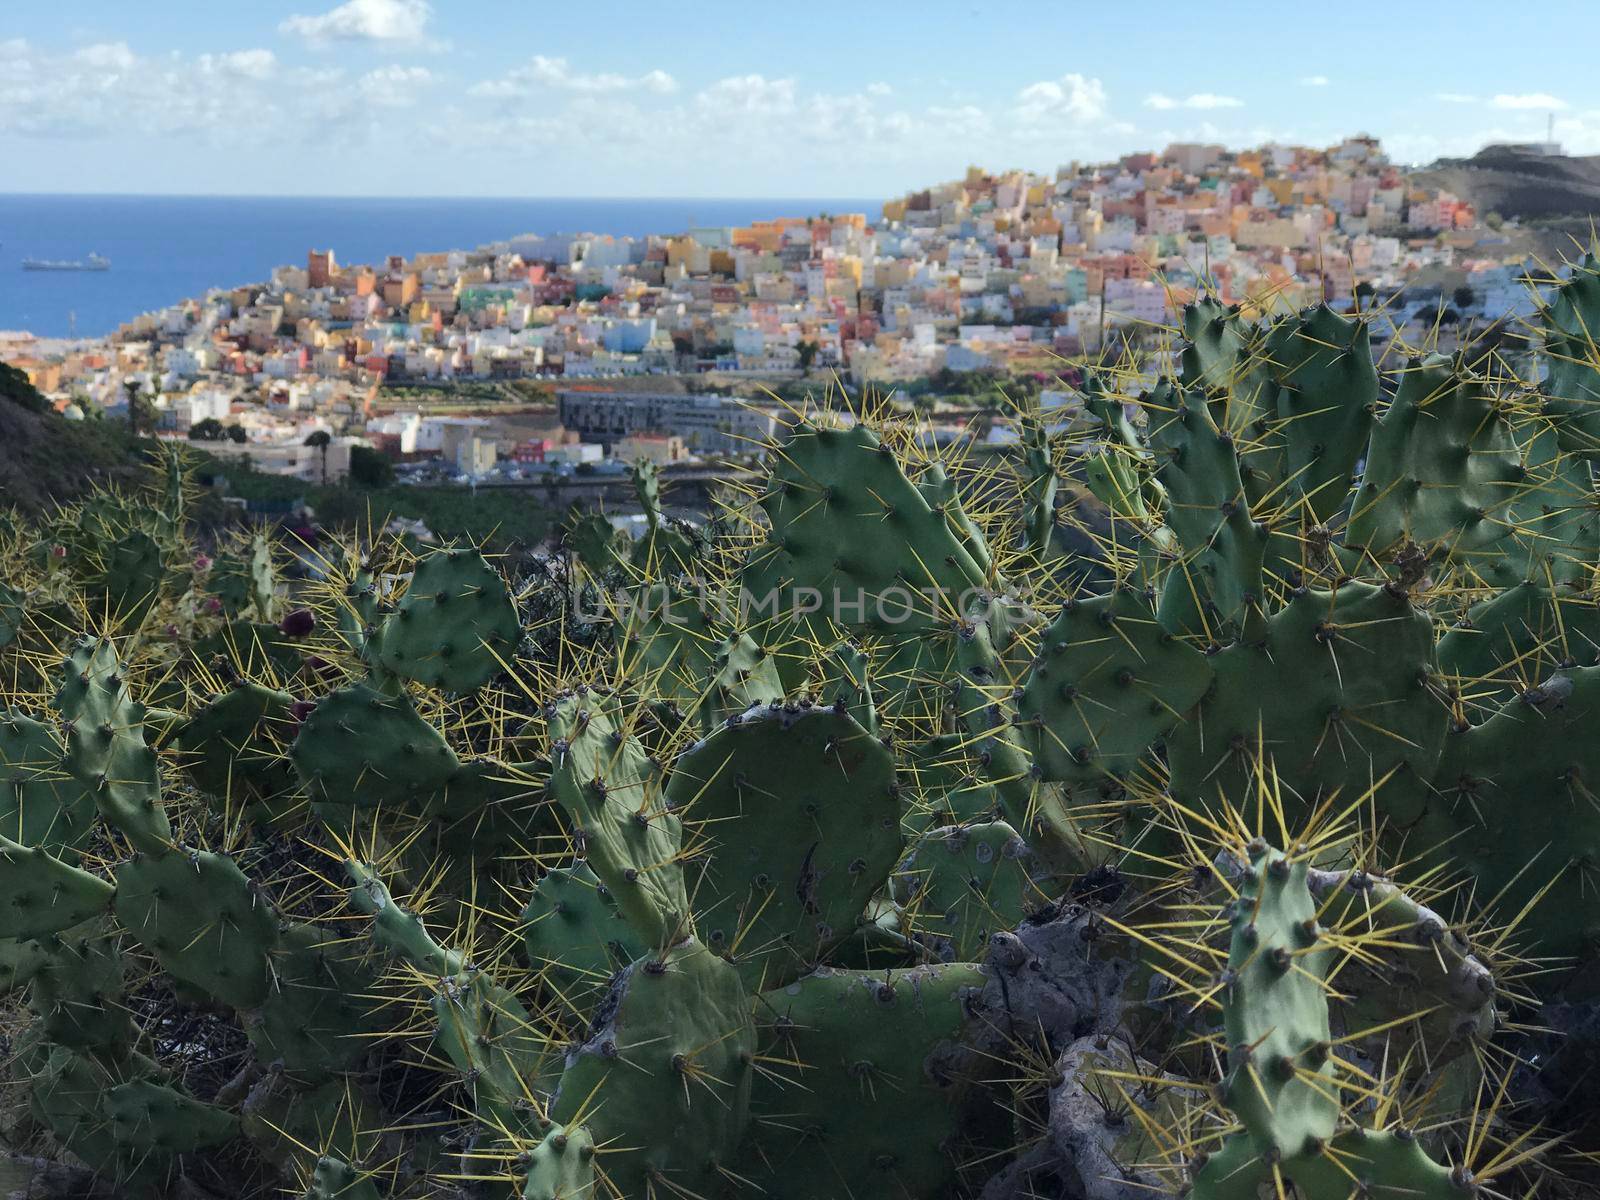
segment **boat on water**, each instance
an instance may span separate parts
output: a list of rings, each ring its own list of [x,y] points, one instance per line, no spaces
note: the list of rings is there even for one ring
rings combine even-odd
[[[29,271],[105,271],[110,269],[110,260],[96,253],[92,253],[84,260],[47,260],[28,258],[22,259],[22,269]]]

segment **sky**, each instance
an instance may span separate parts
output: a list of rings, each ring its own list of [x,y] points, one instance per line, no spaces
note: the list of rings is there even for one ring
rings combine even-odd
[[[969,164],[1045,171],[1181,141],[1332,143],[1357,132],[1374,134],[1403,163],[1472,153],[1488,141],[1544,139],[1548,117],[1570,153],[1600,153],[1600,72],[1574,71],[1551,31],[1589,28],[1593,0],[1541,0],[1535,21],[1508,18],[1503,1],[1461,0],[1429,12],[1369,9],[1225,0],[1117,4],[1064,0],[1022,6],[973,0],[780,5],[764,0],[542,2],[538,0],[253,0],[245,5],[204,0],[74,0],[0,7],[0,191],[284,195],[887,197],[961,174]]]

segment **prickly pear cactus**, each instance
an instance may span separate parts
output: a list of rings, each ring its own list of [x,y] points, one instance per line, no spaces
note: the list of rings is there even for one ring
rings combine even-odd
[[[733,968],[692,939],[636,961],[618,976],[593,1019],[588,1039],[571,1054],[549,1113],[565,1128],[585,1124],[599,1149],[595,1166],[621,1195],[692,1193],[718,1187],[746,1164],[739,1149],[747,1126],[755,1044],[749,999]]]
[[[665,801],[687,824],[700,846],[688,878],[697,928],[708,949],[734,963],[748,987],[757,991],[805,974],[852,931],[898,858],[901,847],[899,804],[892,753],[841,709],[782,704],[749,710],[688,750],[674,766]]]
[[[681,820],[662,795],[660,769],[629,734],[616,697],[583,687],[553,704],[547,714],[552,793],[574,823],[589,865],[610,891],[623,915],[647,943],[667,946],[687,931],[689,910],[682,869],[683,833]]]
[[[459,548],[433,552],[418,561],[403,600],[378,628],[368,649],[374,662],[388,672],[450,692],[467,692],[478,688],[506,667],[522,637],[517,615],[502,576],[475,550]]]

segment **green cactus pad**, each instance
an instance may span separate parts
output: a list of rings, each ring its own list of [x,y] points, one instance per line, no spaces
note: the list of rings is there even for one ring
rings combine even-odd
[[[1199,600],[1194,618],[1168,628],[1217,640],[1220,629],[1242,621],[1248,602],[1261,598],[1261,572],[1268,531],[1253,522],[1240,471],[1239,448],[1232,434],[1218,427],[1205,401],[1163,382],[1143,400],[1151,412],[1149,442],[1155,456],[1156,476],[1169,495],[1165,518],[1181,544],[1183,559],[1170,570],[1165,589],[1184,601]],[[1163,607],[1176,611],[1168,601]]]
[[[440,977],[456,975],[464,970],[466,964],[459,954],[442,946],[431,937],[420,917],[394,899],[386,886],[370,866],[354,860],[346,860],[345,869],[353,885],[347,894],[351,907],[372,919],[372,936],[375,943],[387,953],[400,957],[425,974]]]
[[[1379,562],[1406,540],[1428,547],[1440,543],[1456,555],[1479,553],[1506,535],[1506,511],[1524,485],[1526,473],[1511,427],[1487,384],[1469,375],[1461,363],[1436,354],[1408,365],[1395,396],[1374,427],[1362,480],[1353,500],[1345,542],[1348,547],[1362,547]]]
[[[49,961],[49,951],[44,944],[36,941],[21,942],[0,940],[0,997],[9,994],[27,985]]]
[[[1229,1142],[1222,1151],[1208,1159],[1193,1178],[1192,1200],[1257,1200],[1281,1184],[1286,1193],[1309,1200],[1347,1200],[1353,1194],[1421,1200],[1471,1200],[1475,1189],[1455,1183],[1451,1170],[1431,1160],[1411,1131],[1376,1131],[1358,1128],[1338,1133],[1321,1154],[1308,1154],[1278,1162],[1276,1172],[1241,1138]]]
[[[546,710],[551,764],[551,793],[578,827],[587,862],[615,898],[620,911],[647,944],[666,945],[685,931],[689,908],[680,862],[683,832],[679,818],[668,809],[661,794],[659,772],[625,728],[618,700],[599,691],[584,688],[560,698]]]
[[[1259,1155],[1295,1157],[1327,1141],[1335,1132],[1340,1114],[1331,1059],[1328,1002],[1322,979],[1328,957],[1316,931],[1317,906],[1306,884],[1306,867],[1259,843],[1252,847],[1251,860],[1233,906],[1228,964],[1232,979],[1222,994],[1228,1058],[1223,1094]]]
[[[119,1146],[139,1152],[163,1154],[183,1154],[218,1145],[238,1135],[238,1118],[227,1111],[183,1095],[169,1087],[141,1079],[119,1084],[104,1095],[103,1107],[108,1123],[108,1134]]]
[[[148,534],[135,530],[124,535],[105,548],[103,566],[86,581],[86,599],[93,615],[135,629],[160,599],[166,576],[161,547]]]
[[[599,575],[615,567],[620,562],[617,532],[604,516],[596,512],[587,512],[576,515],[567,522],[561,536],[562,545],[570,553],[591,573]]]
[[[760,501],[771,523],[771,539],[752,553],[742,583],[758,608],[773,598],[782,617],[807,610],[816,601],[824,614],[851,628],[877,628],[908,633],[951,618],[966,595],[985,586],[985,574],[950,522],[904,474],[890,449],[864,424],[845,430],[802,424],[778,454],[768,491]]]
[[[818,677],[814,684],[813,693],[823,704],[836,705],[842,702],[849,712],[870,736],[880,736],[878,716],[870,678],[871,658],[858,643],[844,641],[831,647],[821,655],[816,666]]]
[[[303,1200],[385,1200],[377,1184],[378,1176],[353,1166],[342,1159],[331,1155],[325,1155],[319,1158],[314,1168],[312,1178]]]
[[[66,766],[74,779],[91,793],[102,817],[120,831],[139,852],[161,854],[171,845],[171,829],[161,804],[157,752],[146,744],[143,731],[143,710],[130,696],[123,668],[111,643],[84,639],[74,647],[63,666],[65,674],[54,699],[56,708],[68,726]]]
[[[597,1194],[594,1165],[595,1147],[588,1130],[582,1126],[569,1130],[558,1126],[551,1129],[540,1142],[528,1151],[528,1175],[521,1194],[523,1200],[589,1200]]]
[[[1543,345],[1547,374],[1541,389],[1545,397],[1545,410],[1557,424],[1563,450],[1587,458],[1600,457],[1600,354],[1596,340],[1600,333],[1600,269],[1592,252],[1572,268],[1567,279],[1557,287],[1550,302],[1542,307]]]
[[[723,1179],[718,1167],[739,1171],[746,1163],[739,1149],[747,1126],[755,1036],[749,1013],[750,1001],[733,968],[690,938],[660,955],[637,960],[620,975],[602,1005],[587,1041],[571,1055],[549,1115],[561,1126],[586,1125],[601,1151],[596,1164],[622,1196],[709,1194]]]
[[[147,947],[173,976],[238,1009],[255,1008],[266,999],[269,988],[269,959],[278,937],[277,917],[271,906],[231,859],[208,851],[175,850],[160,856],[138,856],[117,866],[115,909],[118,919]]]
[[[1253,794],[1258,753],[1274,763],[1290,827],[1334,791],[1348,805],[1374,787],[1377,812],[1393,824],[1408,825],[1420,816],[1449,721],[1449,710],[1436,693],[1432,624],[1400,589],[1349,582],[1332,592],[1303,590],[1270,619],[1260,644],[1238,643],[1211,657],[1216,681],[1195,712],[1168,735],[1172,796],[1185,805],[1209,805],[1218,794],[1236,799]]]
[[[907,931],[935,949],[942,961],[973,962],[985,953],[991,934],[1015,928],[1024,917],[1051,899],[1034,880],[1039,868],[1024,840],[1004,821],[985,824],[934,829],[919,838],[896,869],[891,890],[894,899],[904,910],[901,920]]]
[[[219,660],[233,667],[238,674],[251,678],[286,681],[302,668],[301,654],[292,641],[281,634],[276,625],[235,619],[193,644],[193,655],[198,662],[208,667]]]
[[[222,602],[224,612],[230,619],[251,615],[259,622],[270,623],[274,616],[277,575],[269,541],[264,535],[258,534],[251,538],[248,548],[237,554],[219,554],[207,578],[208,589]]]
[[[372,1049],[373,1036],[386,1028],[378,984],[378,964],[367,961],[359,944],[310,924],[297,923],[284,930],[270,954],[271,985],[258,1010],[244,1024],[259,1062],[280,1067],[298,1079],[315,1083],[326,1079],[330,1074],[351,1069]]]
[[[1504,588],[1526,580],[1586,589],[1600,554],[1600,503],[1595,494],[1589,461],[1561,451],[1556,427],[1547,420],[1519,413],[1515,433],[1521,445],[1524,473],[1515,496],[1504,510],[1503,522],[1508,528],[1508,537],[1496,546],[1497,555],[1475,556],[1470,564],[1485,582]]]
[[[385,1118],[375,1101],[348,1076],[337,1077],[314,1087],[306,1087],[302,1081],[278,1072],[268,1072],[255,1084],[243,1102],[240,1113],[242,1133],[268,1161],[287,1173],[296,1166],[308,1173],[323,1154],[333,1155],[346,1161],[360,1160],[377,1150]]]
[[[584,1020],[615,972],[644,954],[646,948],[617,910],[616,902],[585,862],[549,871],[535,886],[522,914],[523,942],[528,962],[567,1013]]]
[[[1450,734],[1435,779],[1437,795],[1419,832],[1420,845],[1439,846],[1472,877],[1479,903],[1492,903],[1492,912],[1505,922],[1521,917],[1520,933],[1534,939],[1540,954],[1558,958],[1588,956],[1600,941],[1600,912],[1595,903],[1595,871],[1600,868],[1600,827],[1594,819],[1593,790],[1600,777],[1600,760],[1591,731],[1600,702],[1600,667],[1588,666],[1560,670],[1504,705],[1481,725]]]
[[[1344,963],[1331,980],[1345,1000],[1334,1010],[1341,1034],[1355,1035],[1374,1029],[1364,1047],[1375,1059],[1413,1045],[1428,1058],[1430,1071],[1488,1038],[1496,1028],[1496,982],[1491,972],[1473,955],[1471,945],[1442,915],[1414,900],[1392,882],[1363,872],[1309,869],[1306,882],[1318,907],[1320,923],[1341,935],[1366,939],[1365,951]]]
[[[291,711],[294,700],[289,694],[243,679],[196,711],[177,729],[173,743],[182,755],[182,763],[195,785],[203,792],[222,801],[246,807],[254,819],[266,824],[283,817],[296,803],[289,797],[297,782],[284,751],[296,733]]]
[[[372,660],[389,672],[448,692],[463,693],[475,690],[500,673],[513,656],[521,637],[521,628],[503,577],[476,550],[460,548],[433,552],[419,560],[403,599],[384,621],[367,647]]]
[[[98,921],[36,943],[44,957],[34,976],[29,1005],[38,1017],[46,1039],[79,1050],[97,1050],[119,1055],[134,1042],[134,1032],[123,996],[123,951],[118,937],[105,928],[106,922]]]
[[[1559,669],[1572,666],[1591,666],[1600,660],[1600,608],[1593,597],[1528,581],[1514,585],[1471,606],[1437,641],[1440,672],[1453,685],[1471,697],[1472,709],[1463,711],[1467,719],[1479,724],[1506,700]]]
[[[92,793],[74,777],[66,760],[66,751],[50,727],[15,710],[0,712],[0,833],[18,843],[41,847],[58,856],[83,845],[91,833],[96,810]]]
[[[1110,594],[1086,599],[1069,599],[1052,625],[1041,635],[1037,657],[1017,704],[1022,741],[1046,779],[1073,782],[1125,776],[1134,771],[1150,750],[1205,693],[1212,680],[1212,665],[1204,655],[1161,629],[1147,602],[1131,589],[1120,588]]]
[[[1346,500],[1356,464],[1366,451],[1378,386],[1367,323],[1319,305],[1273,323],[1266,337],[1264,351],[1276,389],[1276,428],[1285,445],[1285,477],[1288,495],[1276,497],[1277,506],[1286,506],[1291,499],[1302,501],[1308,511],[1301,515],[1304,525],[1327,524],[1340,512]]]
[[[993,785],[980,777],[979,749],[960,733],[934,735],[905,745],[900,749],[899,768],[902,804],[902,826],[910,833],[919,834],[933,828],[985,820],[994,814],[999,802]]]
[[[61,862],[40,846],[25,846],[0,835],[0,937],[15,939],[35,939],[67,929],[109,909],[115,889],[102,879]]]
[[[113,1058],[79,1053],[68,1047],[41,1043],[24,1055],[28,1061],[30,1113],[63,1145],[97,1172],[135,1188],[162,1176],[169,1160],[166,1155],[135,1154],[112,1138],[110,1121],[105,1109],[105,1098],[116,1088],[154,1075],[155,1065],[141,1055]]]
[[[439,980],[430,1002],[437,1024],[435,1044],[466,1078],[480,1111],[529,1101],[540,1092],[551,1090],[561,1072],[561,1056],[517,998],[478,969],[469,966],[461,974]]]
[[[363,682],[347,686],[326,696],[301,726],[290,751],[294,769],[313,801],[367,809],[391,807],[419,814],[459,769],[459,761],[438,730],[420,717],[408,697],[385,695]]]
[[[13,643],[26,627],[28,617],[27,596],[21,591],[0,582],[0,651]]]
[[[976,965],[958,963],[901,970],[861,972],[824,969],[759,997],[761,1053],[774,1066],[758,1075],[752,1098],[752,1140],[758,1151],[755,1182],[771,1200],[828,1200],[844,1194],[883,1196],[936,1196],[954,1193],[956,1163],[943,1144],[958,1131],[964,1085],[973,1068],[957,1047],[985,977]]]
[[[899,857],[902,844],[892,753],[843,710],[790,704],[751,709],[688,750],[676,763],[666,795],[668,806],[689,824],[701,849],[689,881],[699,935],[712,952],[729,957],[751,991],[804,975],[851,931]]]

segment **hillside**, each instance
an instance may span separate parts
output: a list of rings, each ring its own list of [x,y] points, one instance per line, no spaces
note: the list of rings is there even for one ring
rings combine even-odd
[[[137,448],[123,424],[91,420],[70,422],[52,412],[36,412],[10,399],[0,399],[0,506],[13,505],[31,513],[47,509],[52,501],[71,499],[97,484],[120,478],[131,478],[137,471]]]
[[[1444,188],[1471,202],[1481,215],[1491,212],[1526,221],[1562,223],[1564,218],[1586,222],[1592,214],[1600,213],[1600,156],[1543,156],[1507,146],[1490,146],[1468,159],[1442,159],[1411,177],[1418,185]]]

